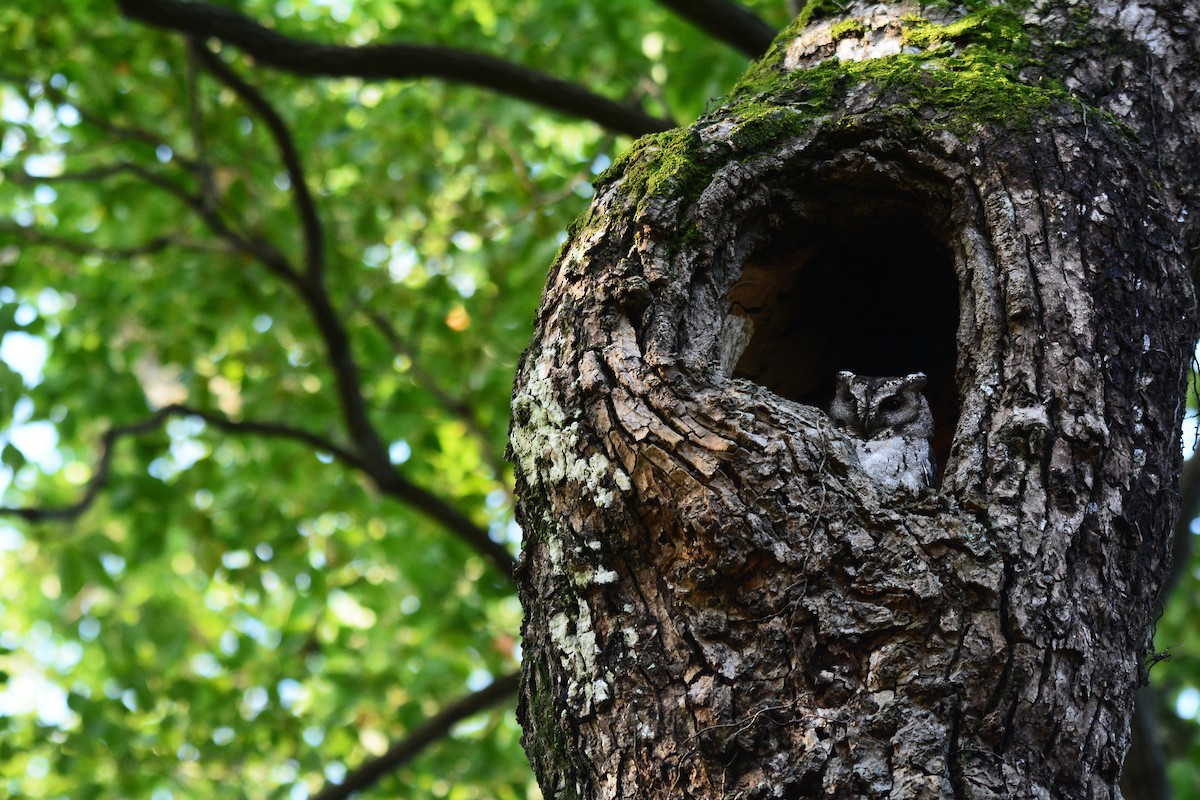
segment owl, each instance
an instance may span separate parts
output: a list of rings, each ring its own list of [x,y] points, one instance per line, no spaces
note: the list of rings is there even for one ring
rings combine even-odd
[[[900,486],[912,492],[935,485],[936,477],[930,441],[933,431],[933,420],[929,405],[921,390],[925,386],[926,376],[919,372],[900,377],[867,377],[844,371],[837,374],[835,395],[830,406],[830,416],[836,426],[844,430],[853,439],[862,468],[885,490],[894,491]]]

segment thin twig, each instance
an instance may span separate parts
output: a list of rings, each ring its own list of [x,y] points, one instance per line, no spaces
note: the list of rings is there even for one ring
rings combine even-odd
[[[177,199],[196,213],[216,235],[228,242],[238,251],[264,264],[268,269],[292,283],[297,283],[298,276],[285,257],[270,244],[260,239],[252,239],[237,231],[218,214],[202,196],[194,194],[178,183],[140,164],[133,162],[119,162],[83,171],[44,177],[25,176],[22,181],[44,183],[90,181],[101,180],[127,173],[154,187],[164,191]]]
[[[76,519],[90,508],[110,480],[112,460],[116,444],[126,437],[142,435],[156,431],[170,417],[197,417],[218,429],[237,434],[253,434],[296,441],[327,453],[351,467],[362,469],[363,465],[353,453],[320,435],[282,423],[230,419],[216,413],[179,404],[165,406],[142,421],[110,428],[101,437],[100,454],[92,476],[79,499],[68,505],[54,508],[34,507],[0,507],[0,515],[17,517],[30,522],[65,521]]]
[[[382,755],[365,763],[347,775],[341,783],[328,785],[314,796],[312,800],[342,800],[373,785],[411,760],[429,746],[445,738],[455,724],[506,700],[516,693],[519,685],[519,675],[514,673],[499,678],[487,687],[453,702],[412,731],[409,735],[394,744]]]
[[[32,245],[43,245],[80,256],[91,256],[107,260],[127,260],[160,252],[166,249],[174,249],[202,253],[228,253],[228,248],[207,242],[201,242],[166,236],[156,237],[144,243],[122,247],[99,245],[47,233],[31,227],[0,223],[0,237],[9,236],[19,238]]]
[[[305,271],[310,282],[321,280],[324,263],[324,234],[291,132],[281,116],[260,92],[234,72],[218,55],[211,52],[203,42],[193,39],[191,43],[191,53],[207,70],[245,101],[265,123],[275,143],[289,179],[292,194],[300,220],[304,246]]]
[[[379,331],[395,354],[407,358],[410,363],[410,370],[420,385],[434,397],[437,402],[463,423],[477,441],[485,461],[498,481],[502,481],[505,470],[505,463],[493,447],[473,408],[463,400],[450,394],[442,388],[438,380],[421,366],[417,353],[405,343],[391,322],[381,314],[368,310],[364,312]]]
[[[197,164],[185,156],[180,155],[168,139],[158,133],[142,128],[114,123],[108,115],[94,112],[83,106],[47,81],[0,71],[0,82],[28,86],[36,84],[40,93],[53,102],[59,105],[69,105],[79,114],[81,121],[117,139],[132,141],[152,147],[156,150],[162,147],[168,147],[172,153],[172,160],[189,170],[195,170]]]
[[[117,0],[124,16],[153,26],[201,38],[213,37],[239,48],[259,62],[298,75],[390,80],[429,77],[484,87],[574,116],[594,121],[608,129],[635,136],[674,128],[672,121],[654,117],[636,107],[621,104],[578,85],[495,56],[448,47],[407,43],[398,43],[352,47],[301,41],[266,27],[237,10],[196,1],[170,0]]]
[[[166,416],[161,410],[149,418],[138,423],[110,428],[101,438],[101,455],[82,496],[76,502],[66,506],[54,508],[30,507],[14,507],[0,506],[0,516],[14,516],[30,522],[59,521],[73,520],[83,514],[93,503],[108,481],[115,444],[124,437],[148,433],[160,427]]]
[[[298,275],[283,254],[263,239],[247,237],[233,228],[204,197],[193,193],[174,181],[140,164],[133,162],[119,162],[83,171],[44,177],[24,176],[20,181],[42,183],[73,182],[101,180],[127,173],[173,196],[195,212],[217,236],[225,240],[241,253],[260,262],[271,271],[293,284],[298,283]]]
[[[195,172],[200,185],[201,193],[210,208],[217,208],[220,203],[220,192],[217,186],[212,166],[208,158],[208,151],[203,124],[203,116],[199,86],[199,60],[194,47],[188,47],[187,71],[188,103],[189,109],[188,119],[195,152]]]
[[[321,435],[284,423],[250,420],[234,420],[217,413],[180,404],[171,404],[160,409],[160,413],[178,416],[195,417],[218,429],[237,434],[248,434],[259,435],[271,438],[282,438],[306,444],[314,449],[328,454],[348,467],[363,470],[364,465],[357,455],[346,448]]]

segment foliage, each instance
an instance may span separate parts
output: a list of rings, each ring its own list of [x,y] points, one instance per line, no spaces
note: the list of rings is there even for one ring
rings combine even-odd
[[[263,116],[195,62],[182,38],[125,21],[107,0],[50,0],[0,8],[3,136],[0,163],[0,293],[0,389],[4,506],[62,508],[82,498],[93,479],[106,479],[88,510],[73,520],[0,526],[0,601],[3,605],[0,793],[31,797],[307,797],[404,738],[439,709],[517,667],[519,608],[507,577],[420,511],[380,491],[363,473],[309,442],[230,429],[187,414],[152,420],[153,409],[175,402],[220,419],[286,424],[337,444],[349,442],[325,341],[299,291],[217,233],[182,194],[219,196],[221,220],[299,263],[305,246],[288,175]],[[361,368],[362,395],[399,471],[515,552],[509,469],[502,462],[512,370],[528,335],[545,272],[570,220],[586,205],[592,181],[629,140],[482,90],[431,81],[311,80],[257,68],[229,50],[221,57],[277,109],[296,143],[325,233],[326,288]],[[617,99],[641,98],[651,112],[691,119],[743,71],[747,59],[651,3],[587,3],[262,0],[237,7],[299,39],[355,44],[396,39],[479,50],[541,67]],[[379,795],[519,798],[535,795],[509,702],[456,726],[449,739],[380,784]],[[117,440],[106,472],[100,461],[106,430],[149,420],[155,423]],[[787,20],[781,3],[756,9],[779,26]]]

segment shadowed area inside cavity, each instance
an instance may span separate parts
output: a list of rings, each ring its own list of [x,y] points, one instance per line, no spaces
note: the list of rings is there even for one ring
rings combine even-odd
[[[861,375],[888,376],[924,371],[929,380],[925,390],[935,421],[934,447],[939,466],[944,468],[959,410],[955,379],[957,325],[959,321],[958,288],[951,255],[928,223],[929,208],[919,209],[903,194],[875,198],[871,208],[861,208],[862,194],[856,191],[840,203],[835,196],[818,203],[800,202],[787,212],[772,214],[766,236],[743,267],[741,277],[729,293],[731,314],[753,323],[749,342],[734,366],[733,376],[753,380],[786,398],[827,409],[838,370],[849,370]]]

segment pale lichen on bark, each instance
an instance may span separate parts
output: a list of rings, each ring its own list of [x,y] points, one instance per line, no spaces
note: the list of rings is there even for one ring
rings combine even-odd
[[[513,457],[530,483],[548,485],[565,483],[585,492],[597,506],[606,507],[612,504],[617,494],[631,489],[628,476],[620,467],[616,467],[599,451],[585,457],[578,455],[582,448],[579,441],[580,422],[568,420],[567,414],[555,399],[549,377],[555,360],[552,350],[513,401],[513,413],[521,417],[522,423],[514,432],[511,442]]]

